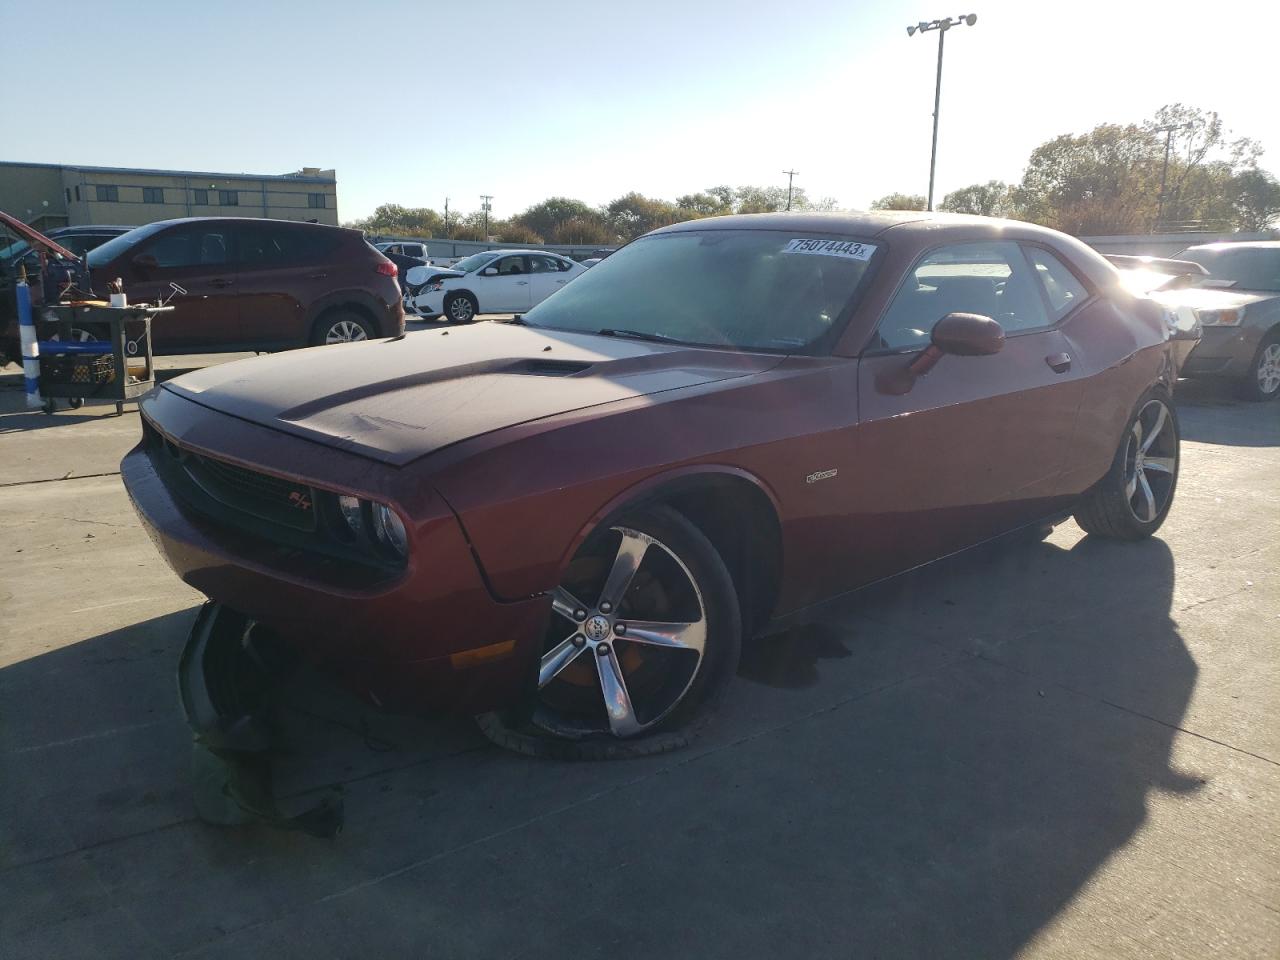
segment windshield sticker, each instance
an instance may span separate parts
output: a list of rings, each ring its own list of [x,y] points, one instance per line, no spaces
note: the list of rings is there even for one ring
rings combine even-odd
[[[877,248],[873,245],[851,241],[811,239],[791,239],[781,252],[786,253],[831,256],[866,261],[870,259]]]

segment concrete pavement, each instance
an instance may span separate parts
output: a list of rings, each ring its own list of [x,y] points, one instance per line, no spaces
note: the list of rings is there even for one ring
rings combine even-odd
[[[281,770],[281,789],[301,804],[312,790],[341,786],[348,828],[332,843],[258,827],[219,829],[199,823],[191,809],[188,742],[172,680],[177,653],[200,598],[167,571],[135,520],[114,470],[138,431],[136,413],[93,407],[49,417],[20,413],[21,393],[0,388],[0,784],[0,956],[9,957],[748,957],[1275,957],[1280,950],[1280,482],[1280,410],[1236,403],[1213,386],[1182,384],[1183,472],[1172,515],[1157,539],[1133,546],[1090,541],[1070,522],[1044,542],[991,548],[863,598],[824,624],[749,647],[723,713],[691,750],[641,761],[572,765],[515,757],[489,745],[465,719],[400,719],[375,714],[316,685],[301,684],[287,722],[298,749]]]

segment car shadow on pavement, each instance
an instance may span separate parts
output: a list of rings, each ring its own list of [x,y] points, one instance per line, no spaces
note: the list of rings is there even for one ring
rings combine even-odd
[[[678,943],[688,956],[1014,956],[1064,909],[1144,822],[1151,790],[1194,791],[1200,781],[1170,768],[1170,746],[1195,684],[1196,669],[1170,617],[1174,559],[1162,541],[1120,545],[1082,538],[1072,545],[1002,543],[863,595],[818,625],[749,646],[722,715],[691,748],[668,756],[618,763],[562,764],[516,756],[488,745],[467,720],[387,717],[305,678],[293,701],[279,790],[293,798],[339,786],[346,795],[348,829],[332,843],[260,826],[215,829],[195,820],[190,800],[190,738],[177,709],[173,667],[195,610],[165,615],[0,669],[0,781],[0,876],[10,889],[13,955],[71,954],[91,935],[105,954],[150,957],[207,946],[209,955],[244,956],[279,947],[383,955],[430,941],[444,956],[561,956],[609,942],[613,956],[647,955]]]

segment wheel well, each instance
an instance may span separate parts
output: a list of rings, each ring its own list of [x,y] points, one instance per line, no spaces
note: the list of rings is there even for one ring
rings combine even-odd
[[[675,509],[693,523],[711,542],[726,564],[739,597],[744,631],[749,637],[770,618],[777,598],[781,571],[781,535],[778,517],[771,501],[758,487],[741,477],[717,476],[686,480],[656,494],[654,499]]]

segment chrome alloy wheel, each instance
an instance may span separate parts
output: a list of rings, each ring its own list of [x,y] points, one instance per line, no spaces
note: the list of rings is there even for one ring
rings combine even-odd
[[[1178,440],[1166,403],[1160,399],[1152,399],[1144,406],[1135,420],[1126,445],[1125,460],[1125,492],[1130,510],[1135,518],[1143,523],[1150,523],[1156,520],[1172,495],[1178,463]]]
[[[352,320],[339,320],[330,326],[324,338],[327,345],[363,341],[369,338],[364,328],[358,323]]]
[[[1261,351],[1256,371],[1259,390],[1265,395],[1270,395],[1280,390],[1280,342],[1269,344]]]
[[[580,736],[600,732],[620,738],[639,736],[666,717],[685,697],[702,665],[707,635],[706,603],[689,568],[669,547],[641,531],[615,526],[609,531],[619,539],[614,553],[596,559],[609,567],[593,603],[587,602],[565,584],[552,591],[553,621],[539,671],[539,706],[534,722],[553,733]]]

